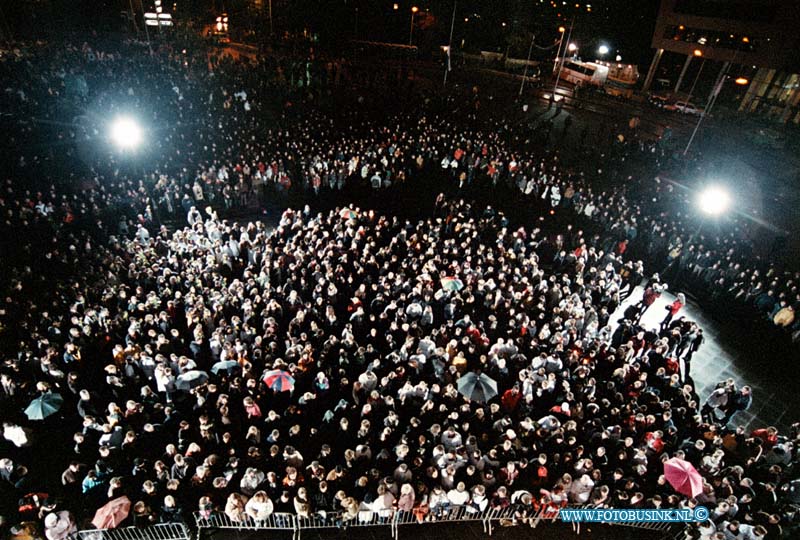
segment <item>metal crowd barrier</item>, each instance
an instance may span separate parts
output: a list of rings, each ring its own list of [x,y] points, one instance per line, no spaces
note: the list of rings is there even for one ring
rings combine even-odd
[[[226,514],[220,512],[204,515],[198,512],[193,515],[199,540],[204,530],[224,530],[228,529],[291,532],[294,540],[300,540],[303,531],[355,527],[389,527],[393,540],[399,540],[400,529],[413,525],[426,525],[434,523],[461,522],[481,522],[485,534],[491,536],[495,526],[527,525],[534,528],[542,522],[553,522],[558,520],[559,510],[552,507],[534,508],[530,506],[516,504],[503,508],[486,508],[482,510],[470,505],[465,506],[445,505],[432,508],[416,507],[410,512],[391,509],[382,511],[361,510],[355,515],[349,515],[342,512],[318,512],[304,517],[290,513],[274,513],[260,521],[247,516],[240,520],[233,520]],[[70,535],[69,540],[192,540],[192,533],[187,525],[180,523],[169,523],[140,528],[82,530]],[[676,523],[619,523],[614,525],[663,532],[675,538]],[[579,534],[581,523],[572,523],[573,529]]]
[[[182,523],[167,523],[165,524],[159,524],[148,527],[132,527],[109,529],[101,529],[81,530],[71,534],[69,540],[191,540],[191,533],[188,527]]]
[[[195,523],[199,530],[206,529],[225,529],[268,530],[295,530],[297,515],[289,513],[273,513],[262,520],[256,520],[249,516],[245,516],[240,520],[235,520],[225,513],[215,512],[207,516],[198,513],[194,513]]]
[[[295,528],[293,536],[294,540],[299,540],[303,530],[338,529],[344,525],[344,513],[340,511],[338,512],[319,512],[306,516],[297,516],[295,522]]]

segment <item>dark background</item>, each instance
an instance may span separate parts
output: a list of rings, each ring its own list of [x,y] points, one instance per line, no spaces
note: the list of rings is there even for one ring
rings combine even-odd
[[[609,46],[612,55],[621,54],[625,61],[646,65],[651,57],[650,43],[658,8],[658,1],[597,0],[458,0],[453,45],[472,52],[483,50],[502,52],[509,50],[512,56],[525,57],[532,32],[537,34],[536,43],[545,48],[559,38],[558,26],[568,27],[574,18],[573,41],[579,43],[584,51],[593,53],[601,41]],[[318,36],[321,47],[337,47],[354,39],[408,43],[412,5],[420,9],[415,16],[414,44],[429,51],[447,44],[453,10],[453,0],[272,0],[273,26],[277,34],[309,32]],[[0,25],[4,38],[29,39],[66,31],[97,32],[122,29],[129,25],[123,15],[131,10],[129,0],[0,0],[2,11]],[[231,30],[252,30],[256,36],[266,37],[268,33],[268,0],[164,0],[165,10],[172,12],[178,26],[191,19],[196,29],[209,24],[223,11],[229,14]],[[152,0],[132,0],[133,9],[139,14],[153,9]],[[546,54],[539,49],[535,49],[534,56]]]

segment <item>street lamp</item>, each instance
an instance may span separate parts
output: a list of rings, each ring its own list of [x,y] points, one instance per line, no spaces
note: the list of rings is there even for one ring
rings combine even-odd
[[[610,49],[607,45],[603,44],[599,46],[598,50],[598,54],[602,57],[608,53]]]
[[[419,9],[416,5],[411,8],[411,22],[410,26],[409,45],[410,47],[412,44],[413,40],[414,18]]]
[[[111,126],[110,136],[115,145],[124,150],[134,150],[141,142],[143,138],[143,133],[141,128],[135,120],[127,116],[123,116],[115,119]]]
[[[568,47],[568,51],[572,53],[573,53],[578,50],[578,46],[574,43],[569,43]]]
[[[702,191],[698,196],[697,202],[700,209],[708,215],[717,216],[725,212],[730,204],[730,196],[726,190],[719,186],[709,186]]]
[[[564,35],[567,29],[563,26],[559,26],[558,31],[560,35],[558,43],[558,48],[556,56],[556,60],[553,65],[553,73],[555,73],[558,67],[559,62],[558,61],[561,55],[562,48],[564,41]]]

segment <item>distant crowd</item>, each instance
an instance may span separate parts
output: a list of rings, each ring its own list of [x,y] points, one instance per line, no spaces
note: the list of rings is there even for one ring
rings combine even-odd
[[[783,435],[771,426],[748,431],[735,425],[736,414],[752,405],[751,389],[728,379],[701,400],[692,384],[691,363],[703,344],[702,328],[684,316],[682,294],[669,304],[660,327],[643,327],[641,317],[665,291],[700,285],[796,338],[797,273],[756,261],[739,222],[725,235],[693,238],[694,223],[669,210],[687,202],[671,185],[646,175],[628,179],[629,165],[656,171],[670,160],[656,143],[597,134],[599,149],[583,146],[577,159],[558,152],[559,139],[536,142],[527,126],[482,114],[480,93],[389,111],[357,99],[346,111],[325,108],[334,84],[356,84],[329,63],[268,61],[253,67],[167,49],[150,56],[138,43],[123,43],[100,51],[90,46],[30,45],[3,57],[0,68],[8,85],[3,96],[7,175],[0,200],[4,288],[0,307],[2,444],[0,516],[10,535],[61,539],[93,518],[100,507],[124,495],[132,503],[122,525],[181,522],[223,513],[230,521],[263,520],[275,512],[335,516],[343,525],[365,513],[411,512],[423,519],[459,506],[474,512],[513,506],[523,522],[538,508],[557,509],[567,504],[643,508],[708,506],[713,515],[692,534],[715,539],[788,538],[796,531],[798,427]],[[148,145],[131,153],[107,146],[98,112],[136,115],[148,129]],[[703,492],[687,497],[667,483],[662,462],[673,456],[691,462],[703,477]],[[512,193],[520,205],[506,213],[488,205],[486,199]],[[638,302],[618,317],[611,317],[631,294]],[[421,202],[421,208],[395,208],[400,199]],[[476,394],[472,384],[488,384],[492,395]],[[34,416],[28,403],[52,403]]]

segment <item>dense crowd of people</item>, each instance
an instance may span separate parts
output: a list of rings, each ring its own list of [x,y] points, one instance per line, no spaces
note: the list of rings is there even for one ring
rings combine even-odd
[[[249,67],[178,50],[149,55],[130,42],[105,49],[35,45],[3,57],[5,123],[14,148],[0,202],[4,265],[0,409],[3,413],[2,524],[21,536],[40,523],[48,539],[59,540],[91,519],[98,507],[125,494],[133,504],[125,524],[142,526],[222,513],[234,523],[281,513],[337,515],[343,525],[365,512],[410,512],[425,520],[457,505],[475,511],[513,506],[524,513],[569,504],[641,508],[709,506],[713,517],[693,533],[706,538],[780,538],[796,532],[798,426],[782,435],[773,427],[748,431],[731,423],[751,403],[750,388],[725,380],[704,400],[694,390],[690,363],[703,342],[702,330],[680,312],[685,300],[678,296],[659,327],[643,327],[639,319],[665,289],[699,282],[796,334],[797,274],[753,262],[741,223],[726,236],[693,238],[694,222],[666,217],[683,196],[666,183],[627,178],[622,162],[660,167],[668,158],[658,145],[638,140],[602,140],[574,164],[524,126],[480,115],[482,95],[387,112],[359,97],[350,111],[331,110],[331,87],[349,78],[338,63],[271,61]],[[102,122],[91,111],[138,112],[161,143],[132,159],[98,143]],[[673,456],[691,461],[704,476],[703,494],[690,498],[675,491],[664,479],[662,461]],[[497,396],[479,400],[458,383],[471,373],[496,382]],[[32,399],[50,400],[55,393],[64,398],[56,413],[31,421],[22,412]],[[504,214],[477,196],[513,194],[521,204]],[[273,221],[226,219],[302,202]],[[642,300],[617,320],[611,316],[634,293]],[[420,208],[399,208],[398,200],[420,202]],[[351,197],[368,205],[337,205]],[[276,387],[275,373],[292,391]]]

